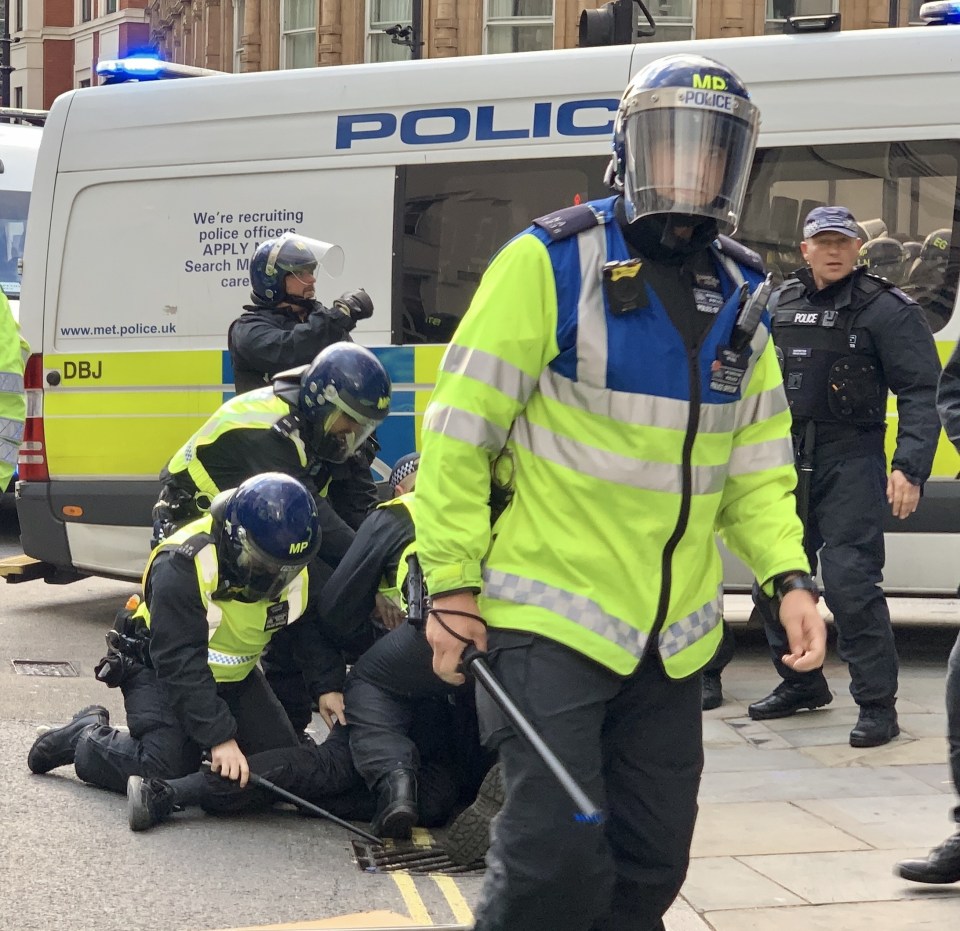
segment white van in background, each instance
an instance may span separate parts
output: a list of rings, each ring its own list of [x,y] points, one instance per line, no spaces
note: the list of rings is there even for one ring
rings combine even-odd
[[[21,286],[20,282],[19,265],[23,255],[28,212],[37,158],[42,132],[41,126],[10,122],[0,122],[0,286],[10,302],[14,317],[18,318]],[[25,112],[31,114],[33,120],[42,122],[43,112],[1,109],[0,117],[15,118]]]
[[[17,501],[24,552],[40,561],[39,575],[56,582],[91,574],[137,579],[145,563],[159,471],[175,450],[234,389],[225,332],[249,298],[248,263],[257,243],[289,229],[342,246],[346,262],[339,282],[319,281],[318,296],[326,302],[346,287],[366,287],[377,309],[354,334],[381,356],[395,384],[392,413],[379,432],[385,462],[414,449],[441,353],[496,248],[539,216],[563,206],[605,196],[613,112],[630,77],[654,58],[683,51],[709,56],[736,70],[762,112],[759,145],[739,234],[782,277],[799,264],[800,226],[815,204],[844,203],[861,219],[919,246],[933,235],[948,255],[940,296],[946,310],[934,324],[943,357],[960,336],[960,314],[955,313],[960,265],[960,56],[960,25],[719,39],[230,75],[75,90],[58,98],[50,112],[40,150],[23,271],[23,330],[34,351],[27,368],[28,412]],[[960,458],[944,439],[918,514],[888,529],[885,587],[889,593],[953,594],[960,565]],[[750,585],[744,567],[730,564],[725,580],[733,589]],[[896,435],[896,412],[891,408],[889,435]]]

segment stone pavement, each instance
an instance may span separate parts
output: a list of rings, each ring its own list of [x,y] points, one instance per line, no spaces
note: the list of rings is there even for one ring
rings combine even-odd
[[[858,715],[848,691],[849,675],[832,647],[825,672],[835,697],[830,707],[775,721],[751,722],[746,705],[766,695],[777,682],[761,633],[738,628],[738,653],[723,675],[725,705],[704,715],[706,762],[691,868],[680,898],[667,917],[667,931],[903,931],[907,929],[944,929],[960,927],[960,884],[942,887],[913,884],[893,875],[892,866],[899,858],[924,855],[956,829],[950,817],[955,800],[946,762],[944,683],[946,662],[957,628],[912,624],[896,627],[901,663],[899,713],[902,736],[883,748],[851,749],[847,737]]]

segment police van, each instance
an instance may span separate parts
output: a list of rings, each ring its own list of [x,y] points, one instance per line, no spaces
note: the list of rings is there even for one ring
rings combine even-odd
[[[0,108],[0,116],[10,120],[22,120],[26,114],[31,122],[0,122],[0,287],[9,300],[14,316],[18,316],[21,287],[18,269],[24,247],[28,212],[35,168],[45,114],[41,111],[26,111]]]
[[[950,308],[933,320],[944,358],[960,334],[960,317],[954,313],[960,269],[960,110],[960,28],[950,26],[648,44],[247,74],[77,90],[56,99],[40,149],[24,262],[22,324],[34,351],[28,367],[29,415],[21,456],[18,501],[23,547],[51,582],[92,574],[135,579],[145,565],[158,473],[172,453],[234,389],[225,332],[248,298],[250,257],[259,242],[290,230],[338,244],[345,254],[342,274],[317,284],[318,298],[327,302],[346,287],[366,287],[377,308],[354,335],[381,355],[395,383],[393,413],[379,432],[386,462],[414,448],[440,356],[495,249],[540,214],[608,194],[603,182],[617,100],[631,76],[649,61],[670,53],[693,52],[715,58],[741,74],[762,113],[761,133],[739,239],[760,253],[778,278],[800,264],[800,226],[813,205],[842,203],[852,209],[870,237],[898,238],[921,268],[940,261],[939,303]],[[955,592],[960,564],[960,459],[944,439],[920,511],[888,535],[887,590],[932,594]],[[733,589],[750,584],[745,568],[731,563],[727,580]],[[896,435],[896,408],[890,407],[890,437]]]

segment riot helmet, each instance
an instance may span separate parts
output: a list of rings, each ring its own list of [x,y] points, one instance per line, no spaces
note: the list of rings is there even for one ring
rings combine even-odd
[[[311,448],[320,459],[331,462],[342,462],[354,454],[373,431],[387,416],[390,410],[391,382],[385,368],[378,358],[366,348],[347,342],[340,342],[323,349],[304,370],[301,376],[298,404],[299,410],[310,426]]]
[[[892,237],[882,236],[870,240],[861,247],[858,261],[872,273],[885,278],[897,285],[901,284],[906,272],[906,252],[902,244]]]
[[[613,155],[607,174],[608,183],[622,193],[628,223],[648,216],[664,214],[697,222],[713,220],[721,233],[733,233],[739,221],[759,127],[759,111],[751,101],[745,86],[733,71],[715,61],[696,55],[682,54],[658,59],[641,70],[631,81],[623,94],[614,122]]]
[[[339,246],[286,232],[279,238],[265,241],[258,246],[250,262],[251,298],[257,306],[275,306],[282,303],[302,304],[311,302],[314,297],[299,297],[289,294],[286,289],[287,275],[294,275],[302,281],[308,276],[315,279],[318,269],[322,269],[330,278],[339,275],[343,266],[343,251]]]
[[[246,480],[238,488],[219,494],[211,506],[211,511],[220,524],[220,544],[219,548],[221,583],[228,591],[239,592],[238,599],[251,602],[277,599],[309,563],[319,548],[321,535],[317,507],[313,497],[300,481],[283,473],[269,472],[256,475]]]

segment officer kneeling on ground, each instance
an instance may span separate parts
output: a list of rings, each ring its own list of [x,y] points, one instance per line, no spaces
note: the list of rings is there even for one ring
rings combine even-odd
[[[793,418],[792,432],[798,467],[797,509],[805,525],[805,549],[813,567],[820,561],[825,601],[835,617],[840,657],[850,666],[851,692],[861,711],[849,738],[853,747],[872,747],[887,743],[900,733],[895,706],[898,683],[898,659],[887,604],[880,585],[884,560],[883,518],[886,504],[896,518],[905,519],[917,509],[923,483],[929,478],[940,430],[934,397],[940,368],[934,340],[920,307],[888,281],[856,265],[860,245],[858,224],[848,208],[833,206],[815,208],[805,219],[802,251],[808,265],[784,283],[771,301],[774,341],[783,366],[785,387]],[[748,706],[754,720],[778,718],[827,705],[833,700],[822,669],[802,672],[781,663],[787,644],[768,596],[756,590],[754,599],[762,615],[774,663],[784,681],[767,697]],[[897,396],[898,438],[888,478],[884,443],[888,389]]]
[[[251,304],[244,307],[244,313],[231,324],[228,333],[228,343],[237,394],[266,386],[277,373],[310,362],[321,350],[334,343],[350,339],[349,334],[359,320],[370,318],[374,304],[364,289],[346,292],[328,308],[315,299],[316,274],[319,267],[336,276],[342,267],[343,255],[339,247],[292,233],[259,244],[250,264]]]
[[[298,480],[276,472],[257,475],[215,499],[208,514],[182,528],[153,551],[143,578],[143,600],[133,613],[121,612],[116,629],[107,637],[112,650],[97,668],[97,677],[123,692],[129,735],[109,726],[108,711],[99,705],[82,710],[72,721],[39,737],[29,751],[28,766],[35,774],[73,763],[80,779],[102,788],[124,793],[129,775],[164,778],[181,776],[197,771],[203,751],[209,751],[213,770],[245,784],[249,775],[247,755],[298,744],[298,737],[256,664],[272,635],[290,625],[304,624],[308,632],[317,629],[305,621],[315,606],[317,591],[308,568],[321,539],[314,498]]]
[[[390,412],[391,383],[384,366],[368,349],[349,343],[340,343],[322,350],[311,364],[277,376],[272,386],[235,397],[224,403],[172,458],[160,475],[164,486],[153,514],[159,536],[199,514],[221,489],[234,487],[257,472],[278,471],[295,476],[316,494],[322,539],[316,573],[329,573],[353,543],[354,531],[377,501],[376,487],[361,449],[372,431]],[[306,682],[296,662],[298,628],[292,628],[273,641],[263,660],[264,673],[300,734],[312,720],[312,704],[316,703],[328,726],[342,710],[342,671],[321,681]],[[364,642],[353,642],[354,628],[341,634],[329,627],[330,636],[356,655],[372,643],[373,629],[369,624]]]

